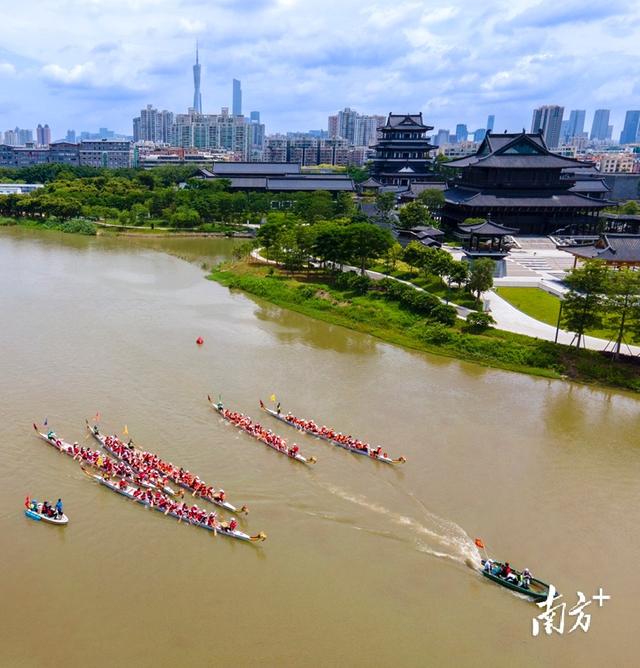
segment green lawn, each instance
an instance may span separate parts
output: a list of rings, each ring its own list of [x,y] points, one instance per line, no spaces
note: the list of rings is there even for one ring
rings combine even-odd
[[[508,287],[498,287],[495,291],[517,309],[538,320],[556,327],[560,305],[560,299],[539,288]]]
[[[498,287],[495,291],[517,309],[532,317],[555,327],[557,322],[560,305],[560,299],[541,289],[537,288],[505,287]],[[599,329],[590,329],[586,331],[587,335],[607,340],[613,337],[612,329],[605,328]],[[639,339],[628,332],[627,334],[628,342],[634,344],[640,343]]]

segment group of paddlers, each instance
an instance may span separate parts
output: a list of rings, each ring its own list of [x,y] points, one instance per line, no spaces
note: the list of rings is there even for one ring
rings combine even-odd
[[[243,414],[225,409],[218,403],[218,407],[224,418],[240,429],[244,431],[253,437],[263,442],[271,447],[285,453],[294,459],[299,453],[299,446],[294,443],[290,448],[287,444],[286,440],[257,423],[253,423],[251,419]]]
[[[212,501],[223,502],[225,498],[225,491],[221,489],[216,491],[212,486],[208,485],[197,476],[184,469],[163,460],[156,454],[136,449],[131,442],[125,444],[116,435],[103,437],[100,433],[97,426],[93,426],[94,434],[104,440],[104,446],[117,457],[136,471],[142,471],[149,475],[150,479],[157,486],[167,489],[168,482],[172,481],[183,488],[188,489],[198,496]]]
[[[124,492],[135,500],[165,513],[186,521],[220,531],[235,531],[238,525],[237,519],[233,518],[227,523],[219,521],[215,511],[208,512],[194,504],[190,506],[186,503],[172,500],[165,494],[158,490],[142,489],[133,489],[127,485],[126,481],[120,480],[117,486],[120,491]]]
[[[325,426],[319,426],[312,420],[306,420],[295,416],[289,412],[282,417],[290,424],[297,428],[308,432],[316,436],[337,442],[349,448],[363,452],[373,457],[378,457],[382,456],[387,457],[387,453],[383,453],[381,446],[374,448],[368,444],[350,435],[345,435]],[[261,405],[264,406],[261,401]]]

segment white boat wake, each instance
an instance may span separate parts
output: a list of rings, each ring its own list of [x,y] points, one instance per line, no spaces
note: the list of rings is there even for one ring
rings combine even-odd
[[[421,521],[404,514],[397,513],[377,503],[371,501],[363,495],[347,492],[331,483],[320,483],[331,493],[343,499],[387,518],[394,524],[406,528],[412,534],[417,550],[439,558],[448,559],[475,569],[481,566],[481,556],[474,542],[462,528],[454,522],[438,516],[427,509],[422,502],[413,495],[409,493],[414,503],[420,507],[423,517]]]

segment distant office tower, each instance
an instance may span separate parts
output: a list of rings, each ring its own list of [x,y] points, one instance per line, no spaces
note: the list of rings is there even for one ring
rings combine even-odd
[[[487,120],[487,124],[486,128],[487,132],[492,132],[494,128],[495,119],[495,115],[489,115]]]
[[[76,134],[75,130],[71,129],[69,129],[66,134],[65,141],[69,143],[76,143]]]
[[[585,116],[586,112],[585,110],[571,110],[568,122],[567,133],[567,138],[570,139],[580,136],[584,131]]]
[[[466,124],[456,124],[456,135],[455,133],[456,140],[456,144],[463,141],[467,141],[468,137],[468,130]]]
[[[196,42],[196,62],[193,66],[194,88],[193,108],[195,112],[202,113],[202,100],[200,87],[201,83],[201,66],[199,63],[199,58],[198,45]]]
[[[449,143],[449,139],[450,133],[448,129],[439,129],[436,137],[435,144],[437,147],[443,146]]]
[[[610,112],[608,109],[597,109],[594,115],[590,137],[591,140],[606,140],[607,136]]]
[[[620,139],[620,144],[630,144],[640,141],[640,110],[630,110],[626,112],[624,124]]]
[[[260,112],[258,111],[251,111],[250,114],[249,118],[250,122],[255,123],[260,123]]]
[[[488,130],[484,129],[485,128],[481,128],[476,130],[475,130],[473,134],[473,141],[476,142],[481,142],[484,138],[485,137]]]
[[[569,124],[569,120],[562,120],[560,127],[560,141],[565,144],[568,140],[569,134],[568,135]]]
[[[607,134],[605,139],[607,140],[611,140],[612,139],[613,131],[613,125],[608,125],[607,128]]]
[[[561,127],[564,110],[564,107],[556,105],[546,105],[534,110],[531,129],[532,133],[542,132],[542,135],[546,143],[549,148],[557,148],[560,142]]]
[[[13,130],[8,130],[4,132],[4,144],[6,145],[13,146],[17,145],[17,133]]]
[[[232,94],[232,115],[237,116],[242,116],[242,97],[241,82],[237,79],[233,79]]]

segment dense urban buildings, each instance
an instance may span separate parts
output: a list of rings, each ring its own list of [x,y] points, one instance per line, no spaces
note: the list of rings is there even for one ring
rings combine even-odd
[[[445,205],[443,211],[443,221],[453,228],[469,218],[490,218],[495,222],[513,228],[524,234],[549,234],[562,229],[574,231],[596,229],[598,212],[610,203],[605,200],[583,194],[573,190],[577,183],[576,171],[592,168],[591,163],[561,157],[549,151],[542,132],[536,133],[488,133],[475,155],[448,162],[447,167],[454,170],[456,175],[451,179],[445,192]]]
[[[355,110],[348,107],[338,112],[336,115],[329,116],[328,121],[328,136],[332,139],[343,139],[355,146],[371,146],[376,143],[378,136],[378,130],[385,122],[385,117],[378,115],[372,115],[360,114]]]
[[[103,140],[84,140],[76,144],[65,142],[59,142],[53,143],[48,146],[35,146],[32,141],[26,146],[14,146],[0,145],[0,166],[15,167],[22,167],[40,164],[57,163],[81,166],[116,168],[123,168],[132,166],[132,146],[130,141],[101,139]]]

